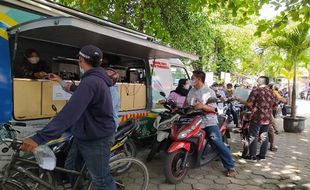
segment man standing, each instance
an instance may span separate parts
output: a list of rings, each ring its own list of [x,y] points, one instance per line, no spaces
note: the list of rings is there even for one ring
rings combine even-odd
[[[249,130],[250,134],[249,155],[245,158],[251,161],[261,160],[264,160],[267,152],[268,144],[268,131],[270,126],[272,122],[272,111],[276,106],[276,102],[277,98],[273,92],[268,86],[269,82],[269,78],[265,76],[262,76],[258,78],[257,84],[258,82],[258,87],[252,90],[248,99],[249,100],[238,100],[242,103],[246,105],[250,108],[252,113],[250,118],[251,120]],[[261,144],[259,156],[256,156],[257,144],[257,140],[259,136],[260,137]]]
[[[102,60],[102,52],[98,47],[91,45],[86,45],[79,52],[79,66],[83,75],[80,84],[76,88],[72,96],[69,101],[59,113],[46,127],[39,131],[34,136],[25,139],[21,148],[25,151],[33,151],[38,145],[59,137],[66,130],[71,129],[74,139],[68,157],[78,159],[81,157],[85,162],[91,176],[93,182],[98,190],[116,190],[117,188],[109,170],[110,148],[114,142],[115,124],[113,117],[112,99],[109,87],[113,85],[111,80],[107,75],[103,68],[99,67]],[[71,86],[71,88],[76,86]]]
[[[233,177],[237,174],[234,168],[234,162],[231,155],[229,149],[225,145],[222,140],[221,134],[219,130],[217,117],[216,110],[216,103],[206,104],[210,97],[216,98],[215,92],[210,88],[204,85],[205,77],[205,73],[202,71],[194,70],[192,76],[191,81],[193,88],[189,92],[187,99],[187,103],[190,105],[194,104],[195,109],[202,110],[207,113],[204,117],[205,128],[204,129],[208,137],[212,142],[216,148],[218,152],[224,166],[227,170],[226,175],[229,177]]]

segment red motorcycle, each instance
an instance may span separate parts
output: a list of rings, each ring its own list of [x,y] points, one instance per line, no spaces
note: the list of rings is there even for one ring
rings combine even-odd
[[[204,165],[208,163],[218,156],[218,152],[212,144],[210,140],[206,138],[206,134],[202,127],[203,127],[204,123],[202,117],[207,113],[200,111],[194,111],[192,110],[181,116],[179,120],[174,123],[171,130],[171,136],[172,141],[173,141],[168,150],[168,154],[165,161],[164,169],[164,173],[168,182],[173,183],[177,183],[181,181],[186,175],[190,167],[196,167]],[[226,122],[223,122],[221,126],[226,130],[220,130],[223,136],[225,135],[227,128]]]

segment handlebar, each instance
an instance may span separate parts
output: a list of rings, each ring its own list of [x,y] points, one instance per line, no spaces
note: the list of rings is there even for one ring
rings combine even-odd
[[[3,125],[17,126],[26,127],[26,123],[20,122],[8,122]]]
[[[11,148],[14,150],[20,150],[20,147],[23,141],[17,140],[16,135],[16,133],[20,133],[20,132],[12,127],[13,125],[16,126],[26,126],[26,124],[21,122],[6,122],[8,123],[4,123],[0,129],[0,142],[6,144],[7,146],[7,147],[2,149],[2,152],[6,152]]]

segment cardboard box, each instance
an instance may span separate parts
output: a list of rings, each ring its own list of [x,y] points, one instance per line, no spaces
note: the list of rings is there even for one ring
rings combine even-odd
[[[146,85],[142,84],[133,84],[134,88],[134,109],[145,109],[146,107]]]
[[[120,86],[119,90],[120,92],[120,111],[124,111],[133,110],[134,108],[134,85],[127,83],[122,83]]]
[[[67,101],[65,100],[53,100],[53,86],[58,85],[60,85],[56,82],[48,81],[42,81],[42,117],[51,117],[55,115],[55,111],[52,109],[52,105],[55,105],[57,109],[57,113],[58,112],[63,108]]]
[[[14,79],[13,85],[14,91],[13,89],[14,107],[14,115],[17,120],[21,119],[29,119],[40,118],[41,116],[41,86],[41,82],[39,81],[35,81],[24,79]]]

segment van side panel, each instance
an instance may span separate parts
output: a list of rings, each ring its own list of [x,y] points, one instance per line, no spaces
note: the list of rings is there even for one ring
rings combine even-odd
[[[12,117],[12,86],[11,73],[9,46],[7,34],[1,27],[0,29],[0,123],[6,122],[10,120]]]

